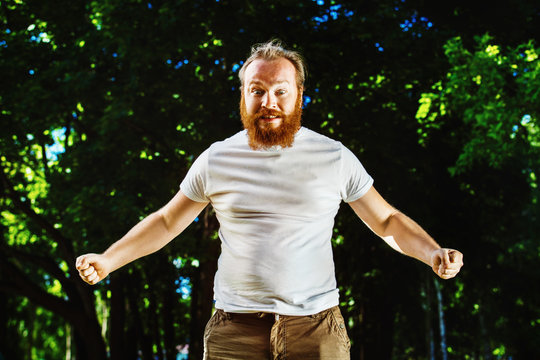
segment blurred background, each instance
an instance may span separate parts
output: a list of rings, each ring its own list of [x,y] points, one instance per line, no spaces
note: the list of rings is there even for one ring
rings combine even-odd
[[[159,252],[128,265],[94,287],[82,283],[74,268],[75,257],[85,252],[102,252],[145,216],[161,207],[172,197],[193,160],[212,143],[240,131],[238,70],[253,44],[277,38],[306,56],[309,71],[304,98],[304,126],[343,142],[359,157],[385,199],[420,223],[440,244],[463,251],[465,266],[457,279],[440,282],[428,267],[391,250],[358,220],[348,206],[343,205],[336,220],[333,244],[342,308],[352,343],[352,359],[539,359],[540,319],[539,269],[540,84],[539,37],[540,2],[529,0],[503,1],[345,0],[129,0],[85,1],[1,0],[0,13],[0,359],[145,359],[201,359],[202,332],[212,310],[213,277],[220,248],[215,219],[209,207],[181,236]]]

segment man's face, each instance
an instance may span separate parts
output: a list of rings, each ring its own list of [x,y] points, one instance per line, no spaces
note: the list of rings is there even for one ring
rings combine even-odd
[[[296,82],[296,69],[290,61],[284,58],[269,61],[260,59],[254,60],[245,70],[240,107],[243,125],[248,132],[250,146],[255,149],[265,148],[276,145],[286,147],[291,146],[294,140],[294,136],[300,127],[302,91],[298,89]]]

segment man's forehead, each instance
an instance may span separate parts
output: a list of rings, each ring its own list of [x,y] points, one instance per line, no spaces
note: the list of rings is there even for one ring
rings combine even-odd
[[[280,59],[271,60],[255,59],[246,69],[244,82],[248,83],[261,82],[284,83],[286,82],[294,84],[296,79],[296,70],[293,64],[288,60],[284,58],[278,58]]]

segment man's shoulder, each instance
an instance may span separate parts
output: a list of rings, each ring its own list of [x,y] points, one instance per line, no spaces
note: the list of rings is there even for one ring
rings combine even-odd
[[[231,136],[222,140],[214,142],[208,147],[207,151],[209,155],[214,156],[217,154],[222,154],[227,153],[231,151],[238,150],[244,151],[249,149],[247,138],[247,130],[242,130]]]
[[[299,150],[308,146],[312,150],[326,150],[333,151],[342,149],[345,146],[339,141],[305,127],[301,127],[297,134],[291,150]],[[248,143],[248,135],[246,130],[242,130],[231,136],[222,140],[212,143],[208,149],[209,153],[214,155],[219,154],[229,154],[236,151],[245,152],[253,152]]]
[[[245,144],[246,145],[248,144],[247,139],[247,131],[245,130],[241,130],[233,135],[224,139],[215,142],[211,144],[210,148],[217,148],[230,146],[241,145]]]
[[[340,141],[336,140],[305,127],[302,127],[299,133],[298,140],[302,142],[311,144],[312,145],[317,145],[332,148],[340,148],[344,146]]]

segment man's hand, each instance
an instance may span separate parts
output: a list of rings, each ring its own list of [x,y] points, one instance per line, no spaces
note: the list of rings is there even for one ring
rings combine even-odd
[[[433,271],[440,277],[443,279],[449,279],[454,277],[458,274],[460,270],[463,265],[463,254],[457,250],[444,248],[436,250],[432,252],[431,257],[431,262]]]
[[[76,267],[82,280],[91,285],[93,285],[104,279],[111,271],[109,268],[108,259],[103,255],[90,253],[80,256],[76,260]]]

